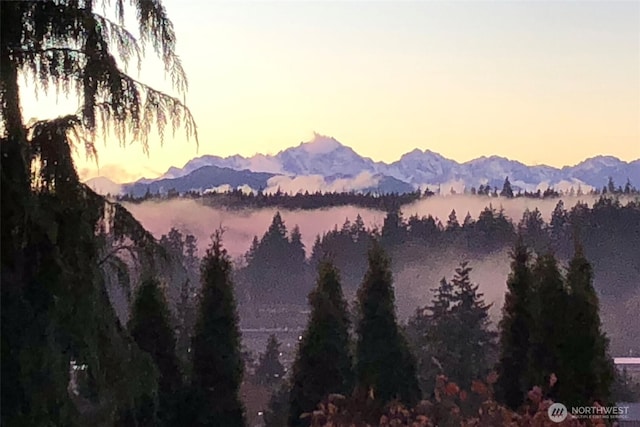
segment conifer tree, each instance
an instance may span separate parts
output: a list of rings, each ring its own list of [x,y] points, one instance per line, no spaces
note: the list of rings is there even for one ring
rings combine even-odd
[[[2,304],[2,425],[93,425],[87,414],[97,410],[107,423],[114,423],[114,414],[125,412],[138,400],[155,389],[151,358],[139,350],[119,323],[106,291],[106,268],[118,255],[102,258],[103,251],[111,252],[106,234],[119,245],[128,237],[127,249],[150,248],[155,241],[124,209],[105,200],[80,182],[74,166],[71,146],[79,143],[90,157],[97,153],[93,142],[101,130],[113,129],[117,142],[138,141],[147,151],[149,134],[155,121],[162,138],[167,124],[174,129],[184,123],[188,134],[195,133],[195,124],[186,106],[179,100],[186,90],[186,79],[175,51],[175,31],[161,1],[133,0],[129,2],[136,14],[130,22],[122,2],[101,2],[116,14],[96,13],[96,1],[45,0],[34,2],[0,2],[0,127],[2,206],[1,300]],[[24,79],[39,94],[67,94],[79,101],[78,113],[26,125],[22,118],[20,81]],[[146,45],[158,55],[179,97],[168,96],[127,75],[124,66],[139,59]],[[88,365],[87,374],[91,380],[91,398],[78,407],[68,392],[70,361]],[[124,23],[135,22],[137,36],[128,31]]]
[[[510,181],[508,177],[506,177],[501,191],[500,194],[501,197],[513,198],[514,196]]]
[[[189,406],[182,411],[187,418],[182,425],[194,425],[224,427],[239,427],[244,425],[244,410],[239,397],[239,391],[243,373],[243,367],[238,319],[231,275],[231,262],[226,250],[222,245],[222,233],[219,229],[213,235],[211,244],[202,260],[201,269],[202,290],[198,315],[192,345],[193,363]]]
[[[566,349],[565,354],[567,367],[561,395],[562,401],[574,405],[590,405],[595,398],[607,403],[610,396],[610,391],[614,378],[613,366],[608,354],[608,341],[602,330],[599,312],[599,301],[593,286],[593,277],[592,268],[585,256],[581,244],[576,244],[575,254],[570,262],[566,280],[570,295],[569,299],[570,307],[567,320],[570,333],[566,338]]]
[[[323,398],[332,393],[348,394],[353,388],[353,369],[350,348],[348,306],[343,296],[339,273],[330,261],[324,259],[319,266],[316,287],[308,297],[312,309],[308,326],[301,340],[292,370],[291,388],[289,396],[289,426],[307,425],[308,421],[300,419],[301,414],[315,410]]]
[[[280,361],[280,344],[276,338],[275,334],[271,334],[267,343],[266,350],[260,357],[258,365],[255,374],[259,383],[272,387],[277,386],[283,379],[285,371],[283,366]]]
[[[430,305],[418,311],[409,324],[409,332],[419,362],[421,384],[424,392],[429,396],[433,390],[437,374],[443,374],[462,387],[468,389],[472,381],[481,378],[489,371],[491,358],[495,347],[495,333],[489,329],[488,311],[491,306],[485,304],[482,293],[478,293],[478,285],[472,283],[469,276],[471,271],[466,262],[462,262],[456,270],[456,274],[450,283],[443,277],[438,288],[434,289],[434,297]]]
[[[528,249],[519,238],[511,255],[511,272],[507,281],[507,290],[500,323],[500,345],[501,353],[498,368],[499,375],[497,385],[498,396],[506,405],[515,410],[524,400],[526,393],[532,385],[526,382],[526,378],[528,366],[529,345],[532,323],[531,312],[530,314],[533,282],[533,278],[530,265],[530,254]]]
[[[142,282],[138,290],[132,309],[132,315],[128,325],[131,334],[138,346],[150,355],[159,372],[158,388],[159,418],[162,425],[170,426],[176,424],[176,403],[175,398],[182,385],[181,377],[178,360],[175,350],[176,342],[170,321],[170,314],[165,297],[158,281],[154,278],[148,278]]]
[[[368,255],[369,267],[358,293],[359,311],[359,320],[357,328],[356,365],[357,395],[372,398],[374,409],[371,414],[374,419],[378,408],[396,398],[408,405],[414,405],[421,395],[417,377],[415,360],[409,349],[407,341],[396,323],[395,299],[389,259],[379,243],[375,239]]]
[[[264,414],[263,418],[265,427],[280,427],[287,426],[287,424],[289,413],[289,405],[290,389],[289,384],[283,383],[271,396],[269,400],[268,407]]]
[[[569,308],[569,296],[555,258],[552,254],[548,253],[538,257],[533,269],[534,283],[531,303],[532,323],[528,361],[529,365],[527,383],[544,387],[548,386],[551,375],[555,374],[558,380],[549,391],[550,397],[557,398],[558,394],[566,380],[563,374],[565,368],[566,340],[570,331],[567,324],[567,315]]]
[[[488,373],[490,366],[490,360],[495,347],[495,333],[489,329],[489,310],[492,306],[486,304],[482,294],[478,290],[478,285],[471,282],[470,277],[471,268],[467,262],[461,262],[460,266],[455,270],[455,274],[452,280],[453,294],[453,305],[451,312],[455,328],[448,333],[456,337],[456,349],[449,352],[454,354],[452,361],[446,361],[450,366],[448,376],[466,390],[470,387],[472,380],[482,378]]]
[[[453,336],[450,332],[456,328],[451,315],[451,310],[454,303],[454,297],[453,286],[443,277],[437,289],[432,289],[434,296],[429,306],[417,310],[415,316],[410,319],[407,331],[417,359],[418,374],[422,391],[427,397],[433,393],[437,375],[448,373],[443,365],[455,357],[456,346],[452,340]]]

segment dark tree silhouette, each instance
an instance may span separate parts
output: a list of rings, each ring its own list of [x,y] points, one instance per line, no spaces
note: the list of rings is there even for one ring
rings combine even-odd
[[[360,316],[357,327],[356,366],[357,395],[369,400],[373,407],[370,413],[373,420],[383,405],[396,398],[410,405],[415,404],[421,395],[416,372],[416,362],[409,350],[407,341],[396,323],[395,300],[389,259],[379,243],[375,239],[368,257],[369,267],[358,293]]]
[[[211,244],[202,260],[201,270],[202,284],[201,298],[192,346],[192,357],[193,369],[191,382],[190,405],[182,411],[186,418],[182,425],[194,425],[232,427],[244,425],[244,410],[239,397],[239,392],[243,371],[238,318],[231,279],[231,263],[226,251],[222,246],[222,231],[215,231]]]
[[[178,420],[177,415],[177,405],[176,398],[182,386],[182,381],[175,349],[176,342],[170,321],[170,315],[164,295],[157,280],[152,277],[142,282],[138,290],[132,309],[132,316],[128,325],[131,335],[140,348],[151,356],[159,372],[158,391],[158,400],[159,418],[162,425],[170,426],[175,424]]]
[[[312,310],[308,326],[299,345],[297,356],[292,369],[291,388],[289,399],[289,425],[294,426],[308,425],[308,421],[299,418],[303,413],[312,412],[326,395],[334,393],[348,394],[353,388],[353,376],[352,357],[350,352],[349,323],[347,304],[343,296],[338,272],[330,261],[323,260],[318,267],[318,275],[316,287],[308,297]]]

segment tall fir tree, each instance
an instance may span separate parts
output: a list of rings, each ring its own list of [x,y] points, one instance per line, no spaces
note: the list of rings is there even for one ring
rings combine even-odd
[[[410,319],[407,329],[412,346],[417,359],[418,375],[422,392],[430,397],[434,391],[436,376],[446,373],[444,365],[455,356],[455,343],[451,340],[455,337],[450,333],[456,326],[451,315],[451,310],[454,303],[454,297],[453,286],[443,276],[437,289],[432,289],[434,296],[429,306],[424,307],[417,310],[415,316]]]
[[[274,388],[283,381],[285,371],[280,359],[280,344],[274,334],[270,334],[265,351],[260,357],[257,368],[256,369],[255,376],[259,383],[270,387]]]
[[[383,406],[394,399],[398,399],[408,405],[414,405],[421,396],[416,369],[416,362],[410,351],[405,337],[401,332],[396,321],[395,300],[390,260],[376,239],[368,254],[369,267],[362,284],[358,291],[359,315],[357,330],[356,359],[356,397],[368,397],[372,407],[371,415],[374,420]]]
[[[243,364],[241,352],[241,339],[233,287],[231,280],[231,262],[226,250],[222,245],[222,233],[219,229],[213,235],[211,244],[202,260],[201,269],[202,286],[199,310],[192,342],[192,373],[189,406],[182,411],[186,417],[182,425],[193,425],[223,427],[240,427],[245,424],[244,409],[239,396],[240,385],[243,377]]]
[[[567,323],[567,313],[570,308],[569,295],[566,288],[554,254],[548,253],[538,257],[533,269],[534,283],[531,303],[532,323],[528,361],[529,366],[527,378],[527,384],[537,385],[548,389],[549,397],[557,399],[566,380],[564,377],[563,372],[566,367],[565,358],[567,343],[566,339],[571,332]],[[553,373],[558,379],[552,386],[549,381]]]
[[[451,311],[456,327],[451,333],[458,337],[458,348],[454,359],[455,363],[448,375],[462,387],[468,389],[472,381],[483,377],[490,371],[491,359],[495,350],[495,332],[490,329],[489,311],[492,306],[485,303],[484,296],[479,290],[479,286],[470,280],[470,273],[472,269],[464,260],[456,270],[452,282],[454,296],[453,300],[454,304]]]
[[[509,407],[514,410],[522,404],[531,385],[526,380],[528,366],[529,344],[532,326],[531,303],[533,280],[530,263],[530,252],[519,238],[511,254],[511,272],[507,281],[507,286],[500,324],[500,348],[501,352],[498,367],[498,380],[496,385],[498,397]]]
[[[606,403],[611,395],[611,388],[614,378],[613,364],[608,354],[608,341],[602,330],[599,312],[599,302],[598,297],[593,287],[593,275],[592,268],[585,256],[581,244],[576,244],[575,253],[569,265],[566,280],[570,294],[569,298],[570,308],[567,321],[570,332],[566,338],[566,358],[567,366],[564,384],[561,397],[562,401],[574,405],[592,405],[594,398]]]
[[[177,405],[176,397],[182,386],[182,380],[176,350],[176,340],[171,325],[170,314],[164,294],[156,278],[147,278],[140,284],[132,309],[132,315],[128,326],[131,334],[138,346],[150,355],[159,372],[158,389],[158,417],[162,425],[171,426],[179,421],[176,417]]]
[[[292,369],[291,388],[289,396],[289,426],[308,425],[308,421],[300,418],[301,414],[315,410],[323,398],[332,393],[348,394],[353,388],[353,368],[350,347],[348,306],[343,296],[339,273],[330,261],[324,259],[319,265],[316,287],[309,296],[311,311],[309,323],[300,343],[297,356]]]

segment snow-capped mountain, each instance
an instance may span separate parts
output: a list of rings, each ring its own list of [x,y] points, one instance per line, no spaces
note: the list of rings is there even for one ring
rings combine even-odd
[[[628,179],[636,186],[640,185],[640,160],[626,162],[610,156],[600,156],[588,159],[576,165],[557,168],[543,165],[531,166],[498,156],[482,157],[463,163],[459,163],[429,150],[422,151],[417,149],[405,154],[398,160],[389,164],[374,161],[357,153],[334,138],[320,135],[316,133],[312,140],[284,150],[274,155],[257,154],[251,157],[236,155],[224,158],[219,156],[207,155],[192,159],[181,168],[172,167],[160,178],[153,180],[147,179],[123,186],[124,191],[132,190],[136,194],[149,188],[154,192],[160,189],[203,190],[230,184],[234,188],[247,185],[255,190],[280,189],[287,192],[295,193],[299,191],[336,191],[349,190],[394,191],[403,192],[418,188],[459,188],[487,185],[500,188],[507,176],[515,189],[534,190],[551,186],[562,190],[581,187],[585,191],[591,188],[605,186],[610,176],[619,185],[624,185]],[[93,183],[105,187],[105,182],[98,181]]]

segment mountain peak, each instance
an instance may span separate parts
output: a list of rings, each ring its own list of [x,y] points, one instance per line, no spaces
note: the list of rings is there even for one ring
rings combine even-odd
[[[301,143],[300,146],[305,149],[306,152],[313,155],[321,154],[325,154],[329,153],[342,146],[343,145],[334,138],[322,135],[314,131],[314,135],[311,141]]]

